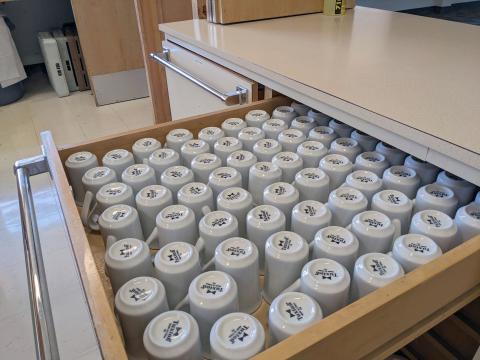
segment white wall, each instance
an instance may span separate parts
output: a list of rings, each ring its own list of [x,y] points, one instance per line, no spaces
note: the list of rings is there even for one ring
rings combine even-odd
[[[17,0],[6,3],[0,7],[0,12],[6,14],[16,27],[12,34],[23,63],[26,65],[44,62],[43,61],[37,39],[37,33],[41,31],[46,31],[61,27],[64,22],[73,22],[74,18],[69,0]]]
[[[386,10],[397,11],[426,7],[437,6],[441,6],[443,7],[458,3],[472,2],[478,0],[357,0],[356,5],[375,8]]]

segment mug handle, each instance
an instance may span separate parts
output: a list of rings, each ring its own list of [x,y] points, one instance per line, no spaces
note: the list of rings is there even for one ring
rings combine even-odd
[[[349,230],[350,232],[352,229],[352,225],[350,224],[346,226],[345,229]]]
[[[199,254],[200,260],[203,259],[205,250],[205,240],[201,237],[199,237],[195,245],[194,246],[196,250],[197,250]]]
[[[293,292],[299,292],[300,290],[301,284],[301,280],[300,278],[295,281],[289,286],[280,293]]]
[[[209,270],[213,269],[215,258],[215,256],[213,256],[209,261],[205,263],[205,264],[202,268],[202,272],[211,271]]]
[[[107,251],[111,245],[117,241],[118,239],[114,236],[109,234],[105,240],[105,250]]]
[[[393,219],[392,222],[395,228],[394,236],[393,241],[395,241],[400,235],[401,237],[401,223],[399,219]]]
[[[93,199],[93,193],[90,191],[86,191],[85,195],[84,200],[80,214],[81,219],[83,224],[85,227],[89,227],[89,222],[88,220]]]
[[[151,233],[145,241],[148,246],[150,247],[151,243],[156,239],[158,238],[158,229],[156,226],[152,231]]]
[[[189,305],[189,300],[188,293],[174,308],[174,310],[179,310],[183,308],[184,308]]]
[[[202,207],[201,210],[201,211],[204,216],[211,212],[212,212],[212,211],[208,205],[206,205]]]

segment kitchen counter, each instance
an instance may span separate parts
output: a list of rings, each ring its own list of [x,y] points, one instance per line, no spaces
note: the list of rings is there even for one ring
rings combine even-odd
[[[315,14],[222,26],[202,20],[192,20],[159,25],[167,39],[265,85],[421,158],[429,161],[480,185],[480,98],[480,27],[405,14],[358,7],[341,17],[331,17]]]

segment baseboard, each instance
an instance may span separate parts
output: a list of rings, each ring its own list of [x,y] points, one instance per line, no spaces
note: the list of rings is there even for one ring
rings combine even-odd
[[[357,0],[356,5],[375,8],[386,10],[395,11],[399,11],[420,8],[435,6],[445,7],[450,6],[457,3],[463,3],[472,2],[478,0]]]
[[[144,68],[143,68],[102,75],[97,75],[90,77],[91,87],[93,88],[96,99],[97,105],[105,105],[149,96],[146,73]]]

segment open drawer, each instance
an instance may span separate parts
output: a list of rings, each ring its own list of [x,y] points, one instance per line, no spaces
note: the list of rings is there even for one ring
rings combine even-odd
[[[304,331],[264,351],[255,359],[315,359],[324,354],[333,359],[385,358],[480,296],[480,235],[450,251],[436,260],[419,268],[387,286],[366,296],[331,315]],[[126,359],[126,354],[112,308],[111,290],[102,269],[96,265],[95,257],[102,258],[104,249],[98,235],[85,233],[63,166],[64,162],[70,154],[82,150],[93,152],[100,158],[108,151],[117,148],[130,148],[137,139],[147,136],[156,138],[163,142],[167,133],[174,128],[187,128],[195,134],[202,128],[208,126],[218,126],[228,117],[244,117],[247,112],[253,109],[263,109],[271,113],[275,107],[289,103],[289,98],[277,97],[271,99],[232,108],[227,110],[154,126],[69,147],[57,148],[49,132],[42,133],[42,141],[49,172],[56,188],[81,277],[101,351],[105,359]],[[263,304],[257,315],[262,323],[266,324],[268,306]]]

